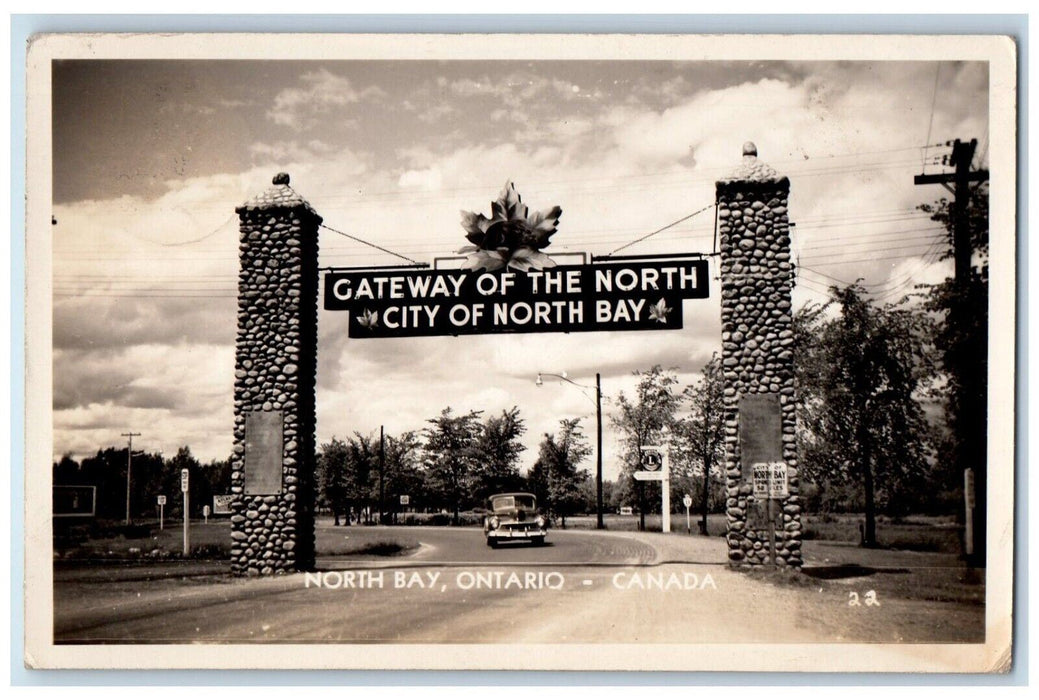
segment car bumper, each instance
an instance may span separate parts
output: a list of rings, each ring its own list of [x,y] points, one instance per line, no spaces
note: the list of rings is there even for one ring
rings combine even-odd
[[[488,539],[529,539],[537,537],[545,537],[548,532],[544,529],[533,529],[529,530],[505,530],[489,531],[486,535]]]

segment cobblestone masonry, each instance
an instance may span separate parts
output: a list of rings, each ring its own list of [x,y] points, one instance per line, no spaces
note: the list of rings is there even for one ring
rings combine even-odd
[[[314,466],[318,259],[318,226],[323,219],[289,186],[289,175],[280,173],[266,192],[236,208],[240,221],[240,261],[234,397],[234,451],[232,461],[232,573],[243,576],[270,575],[314,568]],[[245,437],[246,413],[261,412],[282,416],[281,493],[249,495],[245,493]]]
[[[721,270],[722,355],[725,384],[725,462],[727,490],[727,536],[730,565],[736,567],[769,564],[769,538],[763,504],[754,502],[752,482],[741,468],[739,434],[739,397],[755,393],[779,395],[783,458],[788,468],[790,495],[775,507],[777,566],[801,567],[802,525],[798,483],[791,295],[795,272],[791,259],[788,213],[789,180],[758,159],[755,145],[746,143],[742,163],[731,176],[716,182]]]

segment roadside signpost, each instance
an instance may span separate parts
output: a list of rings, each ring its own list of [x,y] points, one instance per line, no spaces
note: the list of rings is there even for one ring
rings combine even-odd
[[[210,507],[208,504],[203,507],[204,524],[208,524],[208,518],[210,514]]]
[[[183,553],[185,557],[189,555],[190,549],[189,522],[189,470],[185,467],[181,472],[181,488],[183,496]]]
[[[691,534],[690,508],[692,504],[692,499],[689,494],[685,494],[683,498],[683,504],[686,510],[687,520],[687,534]]]
[[[772,566],[776,565],[775,520],[774,507],[774,500],[785,498],[789,495],[789,483],[787,465],[783,462],[757,462],[752,465],[753,483],[753,494],[756,499],[765,499],[767,506],[767,530],[769,534],[770,558]]]
[[[157,503],[159,507],[159,517],[160,531],[164,529],[164,507],[166,503],[166,495],[157,495]]]
[[[633,473],[634,478],[639,481],[661,481],[662,515],[662,532],[667,533],[671,532],[670,511],[670,485],[669,452],[667,447],[657,446],[642,446],[641,464],[644,470]]]

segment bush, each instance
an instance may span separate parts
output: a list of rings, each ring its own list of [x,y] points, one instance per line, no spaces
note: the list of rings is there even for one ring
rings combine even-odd
[[[398,515],[398,524],[408,526],[453,526],[453,513],[405,513]],[[459,526],[465,527],[470,526],[482,526],[485,515],[475,512],[467,511],[459,513]]]

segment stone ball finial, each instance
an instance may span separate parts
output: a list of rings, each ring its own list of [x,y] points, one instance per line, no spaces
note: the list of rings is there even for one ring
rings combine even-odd
[[[743,156],[756,156],[758,155],[756,146],[752,141],[748,141],[743,144],[742,152]]]
[[[275,175],[272,181],[273,185],[288,185],[290,181],[290,177],[288,173],[282,172]]]

